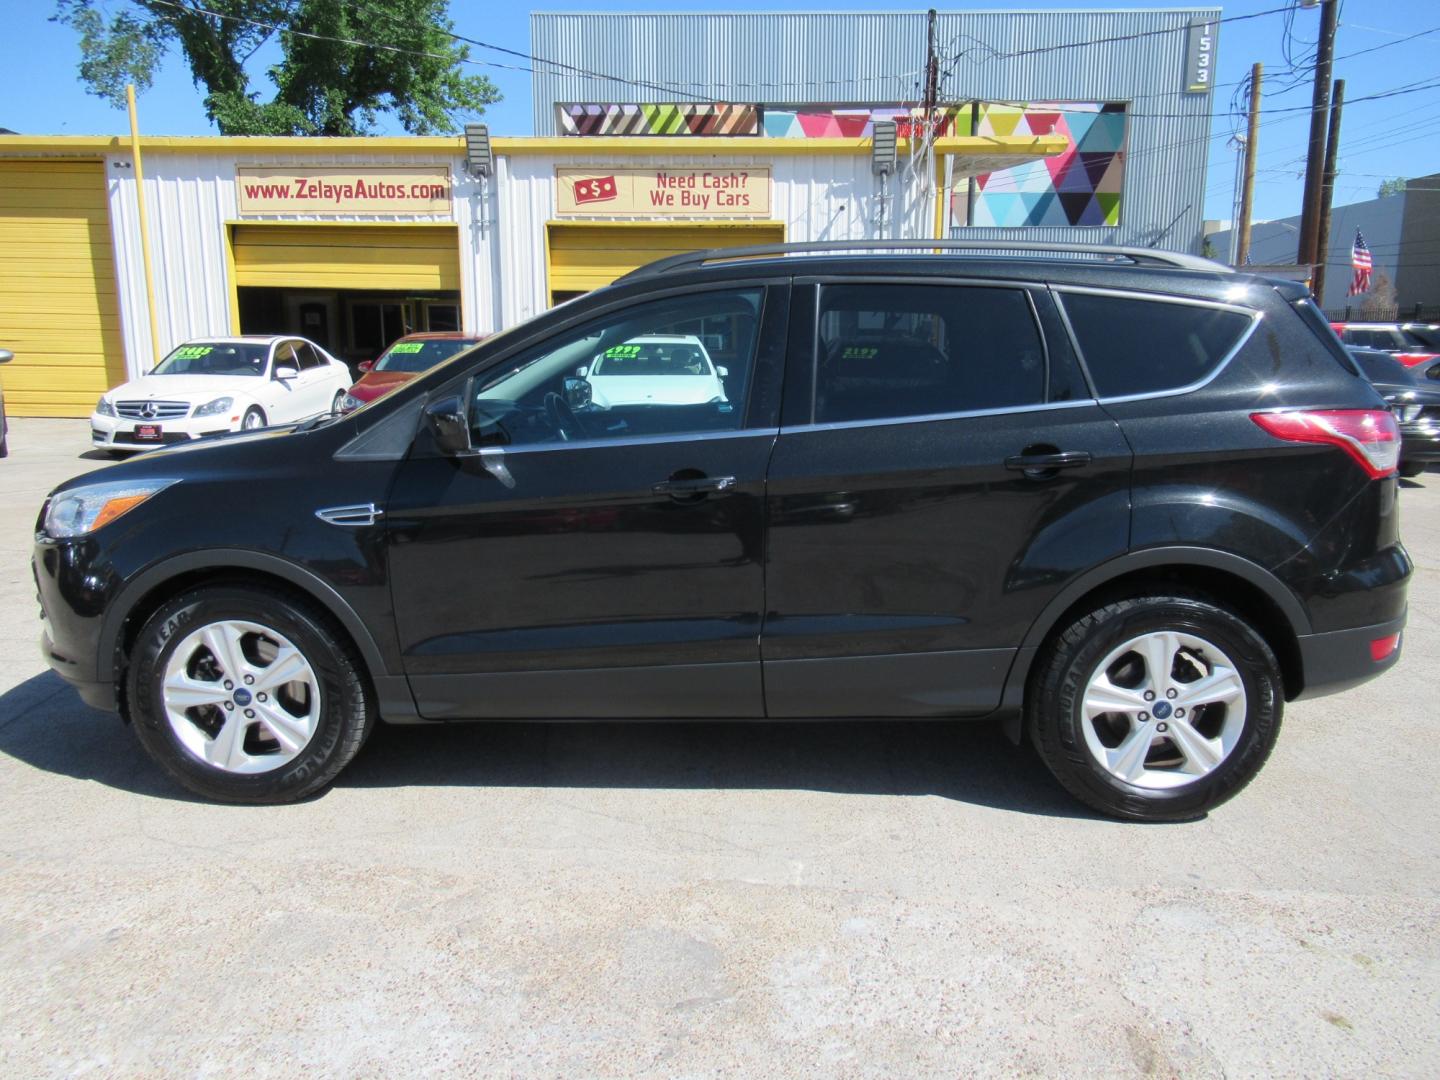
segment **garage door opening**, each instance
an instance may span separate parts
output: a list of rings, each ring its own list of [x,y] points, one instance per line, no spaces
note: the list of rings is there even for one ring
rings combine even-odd
[[[234,225],[232,237],[236,284],[237,320],[241,333],[292,333],[310,338],[353,365],[376,357],[397,338],[411,332],[462,329],[457,231],[453,225],[413,226]]]
[[[783,223],[747,223],[659,225],[624,222],[579,224],[551,222],[547,227],[550,299],[553,306],[609,284],[625,274],[651,262],[677,254],[698,250],[780,243],[785,240]]]
[[[251,287],[240,287],[237,291],[240,333],[249,334],[296,334],[315,341],[353,367],[361,361],[378,357],[391,343],[408,333],[427,331],[459,331],[461,326],[459,291],[438,291],[426,294],[392,290],[355,291]]]

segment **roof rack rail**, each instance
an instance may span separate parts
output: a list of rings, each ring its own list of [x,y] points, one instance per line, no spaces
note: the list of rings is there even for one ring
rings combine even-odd
[[[702,250],[670,256],[645,265],[623,276],[620,281],[649,277],[684,267],[775,255],[859,251],[973,252],[982,251],[1105,256],[1114,259],[1125,259],[1136,265],[1231,273],[1232,267],[1198,256],[1158,249],[1098,244],[1012,240],[940,239],[834,240],[773,244]]]

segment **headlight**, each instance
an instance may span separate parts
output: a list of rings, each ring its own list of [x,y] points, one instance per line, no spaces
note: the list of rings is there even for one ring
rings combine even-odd
[[[67,490],[52,497],[45,516],[44,533],[53,538],[69,538],[83,536],[95,531],[139,505],[158,492],[179,481],[172,479],[118,481],[87,485]]]
[[[96,413],[100,415],[114,417],[116,414],[114,407],[103,395],[99,400],[96,407]]]
[[[230,397],[221,397],[199,406],[194,409],[193,416],[197,417],[214,415],[225,412],[231,408],[234,400]]]
[[[347,393],[341,401],[340,412],[348,412],[362,407],[367,403]]]

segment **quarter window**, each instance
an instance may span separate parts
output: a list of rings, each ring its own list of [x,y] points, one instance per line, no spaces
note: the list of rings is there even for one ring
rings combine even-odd
[[[473,383],[470,420],[474,445],[519,445],[736,430],[743,426],[761,317],[763,289],[703,292],[636,305],[561,334],[536,349],[479,375]]]
[[[1242,313],[1205,306],[1100,294],[1064,293],[1061,299],[1099,397],[1114,397],[1173,390],[1197,383],[1213,374],[1250,325],[1252,318]]]
[[[1045,401],[1045,353],[1028,298],[1022,289],[994,287],[859,284],[826,286],[822,289],[816,362],[815,423],[907,417],[1025,406]]]

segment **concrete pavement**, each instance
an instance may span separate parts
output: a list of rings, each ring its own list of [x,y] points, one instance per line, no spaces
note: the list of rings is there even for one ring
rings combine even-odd
[[[83,421],[16,420],[0,479],[0,1064],[3,1075],[441,1075],[717,1077],[1435,1075],[1440,1064],[1440,832],[1434,826],[1440,632],[1440,473],[1404,485],[1404,535],[1417,564],[1404,658],[1388,677],[1343,695],[1290,707],[1276,752],[1255,784],[1204,822],[1141,827],[1094,818],[988,725],[916,724],[485,726],[381,730],[332,791],[301,806],[235,809],[193,801],[164,778],[114,717],[90,711],[42,665],[28,551],[35,514],[50,485],[87,467]]]

